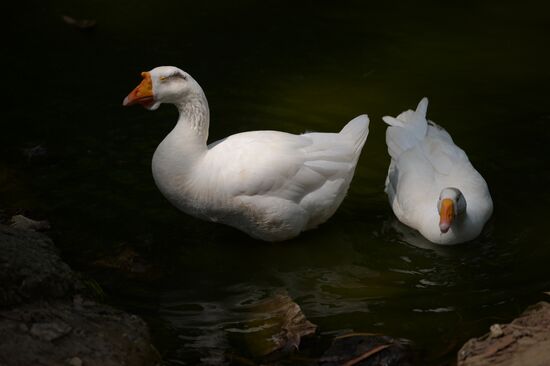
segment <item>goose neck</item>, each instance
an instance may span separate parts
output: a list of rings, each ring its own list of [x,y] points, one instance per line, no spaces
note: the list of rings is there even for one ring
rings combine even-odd
[[[188,97],[180,103],[175,104],[179,112],[179,117],[176,129],[186,135],[188,142],[194,142],[205,146],[208,138],[209,120],[209,110],[207,101],[203,93],[199,93]]]

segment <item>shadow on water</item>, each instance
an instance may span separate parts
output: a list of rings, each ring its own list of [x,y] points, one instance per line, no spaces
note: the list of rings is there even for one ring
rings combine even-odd
[[[541,273],[550,258],[550,244],[546,235],[549,176],[548,169],[549,144],[550,9],[544,2],[464,2],[452,5],[434,1],[406,2],[261,2],[97,2],[81,3],[55,1],[44,3],[23,2],[10,12],[6,83],[10,88],[0,140],[0,205],[7,210],[25,209],[52,222],[54,237],[73,266],[96,277],[112,301],[147,318],[161,351],[171,364],[217,361],[232,346],[230,333],[250,318],[245,306],[282,289],[288,292],[326,339],[349,330],[381,333],[411,339],[430,365],[450,362],[462,342],[485,331],[491,323],[511,319],[550,288],[550,279]],[[139,81],[139,72],[163,64],[174,64],[190,72],[204,87],[212,110],[210,142],[236,132],[258,129],[278,129],[292,132],[337,130],[357,114],[370,113],[371,131],[347,199],[332,220],[288,243],[261,244],[230,228],[200,221],[177,212],[159,194],[150,176],[150,159],[155,148],[175,122],[176,111],[166,106],[154,113],[120,107],[122,99]],[[481,237],[469,244],[444,249],[421,241],[416,234],[396,223],[382,189],[388,164],[381,118],[415,106],[422,96],[430,97],[429,117],[445,127],[488,181],[495,204],[495,215]],[[161,273],[155,277],[127,277],[115,271],[94,269],[90,263],[105,255],[110,255],[123,245],[134,248]],[[64,13],[78,19],[96,19],[96,28],[82,32],[62,22]],[[45,152],[29,158],[28,150]]]

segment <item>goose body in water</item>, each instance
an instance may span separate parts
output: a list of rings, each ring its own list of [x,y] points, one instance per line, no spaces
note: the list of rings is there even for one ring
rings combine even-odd
[[[385,189],[394,213],[401,222],[419,231],[426,239],[438,244],[455,244],[469,241],[477,237],[492,214],[493,204],[486,182],[472,165],[465,152],[454,143],[448,132],[433,122],[426,119],[428,101],[425,97],[418,105],[416,111],[408,110],[395,117],[383,117],[384,121],[389,125],[386,132],[386,140],[391,160],[386,181]]]
[[[255,238],[267,241],[280,241],[295,237],[303,231],[317,227],[332,216],[343,200],[353,177],[356,164],[368,134],[369,120],[365,114],[350,121],[339,133],[306,133],[299,135],[276,131],[256,131],[239,133],[207,145],[209,126],[209,110],[207,100],[201,87],[189,74],[175,67],[164,66],[142,73],[143,81],[124,100],[123,105],[140,104],[150,110],[155,110],[163,103],[174,104],[180,113],[176,125],[160,144],[154,154],[152,164],[153,177],[161,193],[174,205],[183,212],[202,219],[227,224],[243,231]]]

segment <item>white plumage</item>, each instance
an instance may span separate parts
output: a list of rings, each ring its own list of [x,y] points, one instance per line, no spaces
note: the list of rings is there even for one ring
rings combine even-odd
[[[385,189],[394,213],[401,222],[417,230],[430,241],[440,244],[455,244],[471,240],[478,236],[492,213],[493,203],[486,182],[471,164],[465,152],[456,145],[449,134],[441,127],[426,119],[428,100],[423,98],[415,111],[409,110],[402,113],[397,117],[383,117],[384,121],[389,125],[386,132],[386,141],[391,159]],[[446,198],[452,200],[456,208],[450,229],[442,224],[439,209],[442,199]]]
[[[275,131],[256,131],[236,134],[206,146],[209,121],[208,105],[202,89],[188,74],[174,67],[159,67],[150,71],[153,96],[141,104],[155,110],[161,102],[173,103],[179,108],[180,115],[177,125],[160,144],[154,154],[152,165],[153,175],[158,188],[169,201],[182,211],[203,219],[223,223],[237,228],[256,238],[268,241],[278,241],[295,237],[302,231],[314,228],[332,216],[344,198],[354,173],[357,161],[368,134],[369,119],[365,114],[350,121],[339,133],[308,133],[297,135]],[[131,98],[132,92],[125,101],[125,105],[141,101],[144,97]]]

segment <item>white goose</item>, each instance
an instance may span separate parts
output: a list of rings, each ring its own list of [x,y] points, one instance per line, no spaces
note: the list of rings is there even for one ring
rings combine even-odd
[[[396,118],[384,116],[383,120],[389,125],[386,132],[386,141],[391,159],[385,189],[394,213],[401,222],[417,230],[430,241],[439,244],[455,244],[471,240],[478,236],[492,213],[493,203],[485,180],[473,167],[464,151],[455,145],[450,135],[441,127],[426,119],[428,100],[423,98],[415,111],[409,110],[402,113]]]
[[[187,73],[175,67],[164,66],[142,73],[143,81],[124,100],[123,105],[140,104],[150,110],[156,110],[161,103],[175,104],[179,111],[179,119],[174,129],[168,134],[155,151],[152,163],[152,170],[155,182],[162,194],[175,206],[186,213],[206,220],[223,223],[239,229],[256,238],[268,241],[282,241],[296,236],[302,231],[314,228],[332,216],[344,198],[353,176],[357,161],[368,134],[369,118],[364,114],[352,120],[338,133],[308,133],[297,135],[275,131],[255,131],[236,134],[207,145],[209,122],[209,110],[206,98],[199,84]]]

